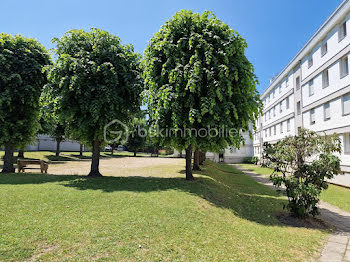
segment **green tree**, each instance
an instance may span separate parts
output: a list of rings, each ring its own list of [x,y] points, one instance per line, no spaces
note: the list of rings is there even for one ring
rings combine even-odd
[[[159,130],[166,128],[174,130],[175,135],[164,136],[160,133],[162,144],[170,145],[179,150],[186,149],[186,179],[193,180],[191,163],[192,151],[198,149],[204,151],[210,150],[216,152],[231,145],[239,148],[244,141],[242,134],[243,130],[249,132],[249,123],[257,119],[261,108],[261,102],[256,87],[257,79],[252,65],[245,56],[246,42],[240,35],[218,19],[210,11],[200,14],[182,10],[164,24],[160,30],[152,38],[145,51],[143,63],[146,89],[143,94],[147,103],[152,124]],[[235,128],[235,132],[219,137],[198,137],[187,130],[198,130],[209,127],[217,129],[224,127],[228,130]]]
[[[68,132],[73,137],[78,137],[86,144],[92,147],[93,151],[90,176],[100,176],[99,167],[100,148],[104,145],[104,136],[105,126],[117,118],[122,123],[127,123],[132,116],[133,112],[139,109],[140,103],[141,82],[139,61],[141,56],[134,52],[133,45],[122,45],[119,38],[99,29],[91,29],[90,31],[76,30],[69,31],[59,39],[55,38],[57,59],[55,65],[48,68],[48,77],[51,89],[57,94],[61,117],[67,125]]]
[[[46,86],[43,91],[40,100],[40,119],[39,117],[40,126],[39,133],[49,135],[56,140],[56,156],[59,156],[60,152],[60,144],[65,138],[66,126],[59,113],[60,109],[59,108],[58,99],[54,95],[54,93],[50,90],[49,86]]]
[[[341,142],[338,135],[322,136],[313,131],[301,129],[298,135],[293,137],[291,136],[284,139],[273,145],[265,144],[264,153],[264,157],[275,172],[269,177],[274,185],[279,187],[284,185],[289,202],[286,208],[296,217],[304,218],[310,214],[314,216],[319,213],[317,206],[321,192],[328,187],[326,179],[330,179],[340,172],[340,159],[332,154],[341,152]]]
[[[42,89],[46,82],[46,76],[43,72],[43,67],[50,64],[50,56],[44,47],[34,39],[25,38],[19,35],[13,36],[2,33],[0,35],[0,132],[0,146],[5,146],[4,166],[2,172],[6,173],[10,172],[14,172],[13,159],[13,152],[16,147],[22,148],[32,141],[39,127],[38,116],[39,118],[39,100]]]
[[[134,157],[136,157],[137,152],[145,146],[146,142],[147,131],[146,128],[146,119],[142,118],[134,118],[131,125],[129,129],[131,131],[130,132],[126,146],[128,150],[129,151],[134,152]]]

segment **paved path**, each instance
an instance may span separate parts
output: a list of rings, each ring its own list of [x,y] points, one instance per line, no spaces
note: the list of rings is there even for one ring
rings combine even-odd
[[[330,180],[328,181],[335,184],[336,184],[345,186],[350,187],[350,173],[346,173],[344,174],[340,174],[336,176],[335,176]]]
[[[330,237],[322,252],[318,262],[350,262],[350,213],[344,211],[336,207],[325,202],[321,201],[319,206],[320,210],[320,218],[332,225],[336,228],[336,232],[333,233]],[[259,182],[265,185],[274,190],[277,190],[273,185],[271,181],[263,176],[254,172],[246,170],[239,166],[233,165],[236,168],[242,171],[246,174],[252,177]]]

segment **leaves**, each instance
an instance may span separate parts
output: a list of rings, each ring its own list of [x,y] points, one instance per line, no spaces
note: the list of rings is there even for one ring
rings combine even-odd
[[[81,30],[70,30],[60,38],[54,40],[57,46],[55,52],[58,57],[56,63],[48,68],[49,88],[57,99],[59,113],[67,125],[71,135],[78,138],[88,145],[95,139],[103,141],[103,130],[105,125],[115,119],[127,123],[131,118],[133,113],[139,109],[141,88],[140,65],[140,55],[134,52],[132,45],[122,45],[119,38],[99,29],[92,29],[88,32]]]
[[[338,135],[322,136],[313,131],[301,129],[298,136],[290,137],[285,138],[274,145],[268,144],[264,144],[264,162],[274,168],[274,173],[269,177],[275,186],[280,187],[283,185],[286,187],[286,194],[289,200],[287,207],[295,216],[304,217],[310,214],[314,216],[318,214],[317,203],[318,205],[320,192],[328,187],[326,180],[332,178],[340,172],[340,159],[332,154],[341,152],[341,144]]]
[[[39,100],[42,89],[46,82],[46,74],[43,70],[43,67],[51,63],[50,56],[44,47],[34,39],[25,38],[20,35],[13,36],[2,33],[0,36],[0,126],[0,145],[4,145],[7,141],[13,143],[15,147],[21,147],[25,146],[32,141],[39,127],[38,119],[39,115]]]
[[[178,12],[162,26],[161,30],[154,35],[145,51],[142,64],[144,72],[145,88],[143,95],[144,99],[148,106],[152,125],[159,128],[193,128],[198,129],[211,127],[216,128],[225,126],[226,130],[235,129],[239,133],[250,129],[250,123],[257,119],[260,113],[262,106],[256,87],[257,81],[253,67],[244,54],[246,46],[245,40],[210,12],[200,14],[184,10]],[[243,143],[243,137],[240,134],[222,137],[165,137],[161,138],[163,144],[170,144],[179,149],[191,144],[204,150],[218,151],[230,145],[238,147]]]

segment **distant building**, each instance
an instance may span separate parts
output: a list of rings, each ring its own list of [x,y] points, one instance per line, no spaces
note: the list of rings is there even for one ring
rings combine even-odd
[[[245,158],[247,157],[251,157],[254,155],[253,144],[253,140],[249,138],[248,132],[247,133],[243,134],[244,140],[245,138],[245,143],[244,147],[243,144],[240,149],[239,149],[232,147],[227,148],[223,154],[223,162],[226,163],[242,163]],[[218,153],[208,152],[206,154],[207,159],[209,159],[215,162],[219,162],[220,161]],[[185,151],[183,151],[181,155],[178,151],[174,150],[174,155],[178,157],[183,156],[181,157],[185,157]]]
[[[47,135],[38,135],[37,140],[36,142],[32,144],[27,146],[26,150],[29,151],[54,151],[56,150],[56,146],[57,144],[55,139]],[[73,152],[80,151],[80,143],[70,140],[65,140],[60,143],[60,150],[63,151],[71,151]]]
[[[274,143],[287,136],[296,135],[301,127],[327,134],[337,133],[342,141],[342,152],[339,156],[341,160],[341,169],[345,172],[350,172],[350,84],[349,65],[350,43],[350,0],[344,0],[297,54],[279,74],[272,79],[270,84],[262,94],[261,98],[264,104],[263,116],[256,122],[257,130],[254,136],[254,156],[262,157],[262,146],[264,142]]]

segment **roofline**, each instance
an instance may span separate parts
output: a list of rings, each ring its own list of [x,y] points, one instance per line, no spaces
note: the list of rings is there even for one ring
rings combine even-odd
[[[333,20],[336,16],[336,22],[335,25],[338,21],[338,19],[342,18],[350,8],[350,4],[349,0],[343,0],[341,3],[335,10],[318,29],[306,43],[299,51],[290,61],[283,69],[274,79],[263,92],[261,95],[261,98],[265,98],[263,97],[278,83],[279,83],[282,78],[292,69],[299,63],[304,56],[303,52],[304,53],[308,53],[311,50],[318,44],[319,40],[318,39],[315,43],[311,44],[315,39],[328,34],[328,30],[322,32],[326,27],[329,23],[334,22],[331,20]],[[339,13],[342,9],[345,10],[339,15]],[[347,5],[347,8],[343,9],[342,8]],[[337,15],[340,17],[337,17]]]

